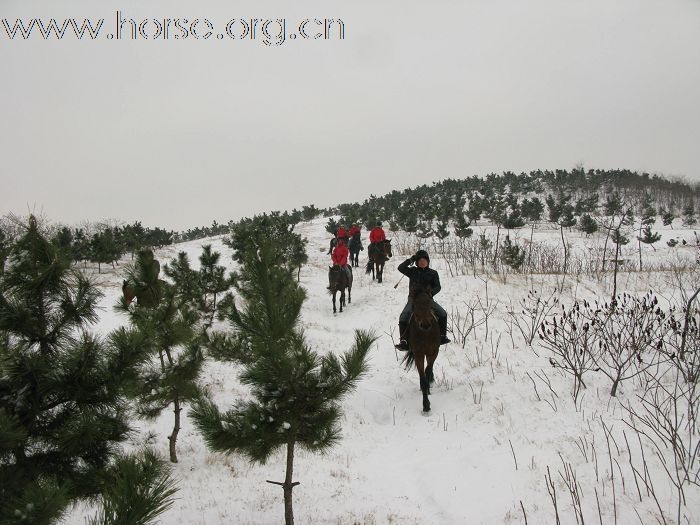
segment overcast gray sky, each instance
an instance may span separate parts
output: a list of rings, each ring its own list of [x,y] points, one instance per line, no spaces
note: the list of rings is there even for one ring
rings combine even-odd
[[[0,19],[88,17],[106,19],[99,40],[9,39],[0,25],[0,212],[42,211],[52,220],[67,222],[115,218],[180,229],[276,209],[289,209],[310,203],[326,206],[446,178],[513,170],[571,168],[582,162],[586,168],[628,168],[700,180],[700,0],[439,0],[253,1],[63,1],[1,0]],[[116,41],[105,36],[114,30],[116,9],[133,18],[207,18],[221,34],[230,18],[286,18],[288,34],[305,18],[340,18],[345,24],[345,40],[288,40],[280,46],[265,46],[261,40],[201,39]],[[243,26],[232,26],[238,36]]]

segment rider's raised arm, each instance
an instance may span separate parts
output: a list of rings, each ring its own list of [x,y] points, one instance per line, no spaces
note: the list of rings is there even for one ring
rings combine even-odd
[[[410,277],[410,273],[409,267],[413,261],[412,257],[408,259],[401,263],[398,267],[399,272]]]

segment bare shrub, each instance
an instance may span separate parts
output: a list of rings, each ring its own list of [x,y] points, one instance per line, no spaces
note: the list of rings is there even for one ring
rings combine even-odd
[[[531,290],[526,297],[519,302],[519,312],[516,311],[512,304],[507,308],[507,313],[514,325],[521,334],[526,343],[530,346],[535,338],[540,327],[544,321],[551,313],[558,303],[558,299],[555,297],[556,291],[552,291],[544,300],[537,291]]]
[[[554,316],[552,320],[546,320],[542,323],[539,333],[539,344],[551,352],[554,356],[549,359],[551,365],[562,370],[574,378],[574,382],[572,394],[575,402],[582,388],[587,388],[582,376],[587,372],[596,369],[595,358],[595,335],[591,328],[589,323],[581,311],[582,306],[577,300],[568,311],[562,304],[562,313]]]

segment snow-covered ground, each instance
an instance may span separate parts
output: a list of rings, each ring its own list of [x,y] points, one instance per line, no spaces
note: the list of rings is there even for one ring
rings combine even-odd
[[[479,297],[485,302],[487,278],[489,299],[495,306],[487,331],[483,325],[474,331],[464,349],[455,343],[443,347],[436,363],[430,415],[422,414],[417,372],[401,368],[389,334],[394,331],[407,294],[407,280],[393,288],[401,276],[395,268],[408,254],[396,254],[385,269],[385,282],[379,285],[361,271],[367,254],[362,251],[360,268],[355,269],[352,302],[343,313],[333,314],[326,284],[328,234],[324,231],[325,218],[298,225],[296,230],[308,239],[309,263],[301,270],[301,282],[309,294],[303,310],[303,323],[309,343],[319,352],[342,352],[351,346],[355,328],[373,329],[380,337],[371,352],[371,371],[344,403],[343,440],[324,457],[298,451],[295,466],[294,511],[298,524],[444,524],[555,523],[554,509],[545,481],[548,467],[555,485],[561,523],[578,523],[562,477],[569,464],[578,481],[584,520],[589,523],[662,523],[656,504],[642,484],[638,493],[623,430],[630,442],[632,464],[641,465],[639,444],[623,421],[620,403],[635,399],[635,384],[623,383],[617,399],[609,397],[610,383],[603,375],[592,375],[578,408],[570,398],[571,380],[550,366],[547,353],[535,345],[539,358],[517,333],[509,334],[506,308],[524,298],[532,288],[545,297],[553,291],[558,276],[490,276],[449,276],[443,261],[435,257],[430,263],[440,271],[443,289],[436,299],[449,312]],[[264,466],[251,465],[241,457],[210,453],[186,415],[187,407],[178,442],[180,462],[173,467],[180,486],[175,505],[160,520],[166,524],[273,524],[283,522],[282,490],[264,480],[283,480],[285,464],[282,452]],[[222,408],[244,395],[235,366],[210,361],[202,378]],[[646,449],[650,478],[667,523],[675,523],[676,494],[653,451]],[[126,318],[111,310],[121,292],[121,274],[111,270],[100,277],[105,294],[98,330],[105,332],[127,322]],[[670,273],[631,272],[620,275],[619,290],[640,293],[651,288],[673,299]],[[610,276],[598,281],[585,277],[569,279],[558,297],[565,305],[577,298],[610,297]],[[156,253],[162,264],[184,250],[195,265],[203,244],[211,243],[222,255],[222,263],[232,267],[231,250],[217,237],[170,246]],[[166,455],[173,414],[168,412],[155,422],[139,423],[140,432],[132,444],[151,444]],[[687,259],[695,256],[691,246],[669,249],[664,242],[673,236],[695,244],[693,230],[664,229],[656,252],[645,247],[644,258],[665,258],[681,251]],[[700,489],[687,489],[683,523],[700,523]],[[560,242],[559,231],[542,227],[535,237]],[[69,524],[84,523],[86,508],[77,508],[65,522]],[[587,241],[577,232],[566,234],[571,242],[583,246]],[[602,425],[612,429],[609,450]],[[551,390],[535,375],[551,380]],[[529,230],[520,231],[521,239],[529,237]]]

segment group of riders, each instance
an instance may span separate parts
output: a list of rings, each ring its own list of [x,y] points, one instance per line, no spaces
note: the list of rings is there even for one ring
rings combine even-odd
[[[399,317],[399,335],[400,341],[396,348],[404,351],[409,349],[408,336],[408,329],[413,309],[413,296],[417,290],[427,291],[433,298],[432,309],[439,326],[441,339],[440,344],[445,344],[451,342],[447,337],[447,312],[433,299],[442,290],[438,272],[430,267],[430,258],[428,252],[421,249],[398,266],[398,271],[409,278],[409,293],[407,302]],[[352,271],[348,263],[350,252],[348,246],[350,238],[359,243],[359,250],[363,250],[360,239],[361,229],[354,223],[349,231],[341,224],[338,229],[330,253],[334,265],[340,267],[351,276]],[[377,222],[375,226],[370,230],[368,253],[372,254],[376,248],[377,244],[386,241],[386,236],[381,222]]]

